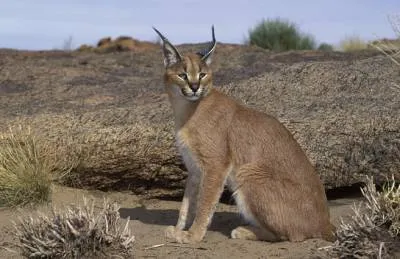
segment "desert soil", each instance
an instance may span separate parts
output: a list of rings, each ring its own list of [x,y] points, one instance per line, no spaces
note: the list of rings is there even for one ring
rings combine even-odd
[[[117,202],[121,206],[120,213],[123,223],[129,216],[131,230],[136,239],[133,250],[136,258],[325,258],[326,254],[322,248],[333,244],[322,240],[313,239],[298,243],[283,242],[273,243],[229,239],[229,234],[232,229],[241,224],[241,220],[234,205],[228,200],[220,203],[214,216],[212,224],[203,242],[195,245],[180,245],[166,240],[164,236],[164,229],[169,225],[174,225],[177,220],[180,201],[175,201],[155,199],[143,199],[139,196],[120,192],[112,192],[92,191],[56,186],[53,193],[51,205],[59,209],[72,204],[82,204],[85,197],[94,199],[98,208],[101,208],[104,198]],[[23,258],[9,249],[17,249],[11,244],[16,242],[12,221],[21,216],[25,217],[30,214],[34,215],[38,211],[48,211],[50,205],[39,206],[35,211],[26,208],[18,210],[10,209],[1,209],[0,215],[0,258]],[[340,218],[351,214],[351,205],[361,199],[356,197],[348,198],[343,198],[329,200],[332,222],[338,224]]]

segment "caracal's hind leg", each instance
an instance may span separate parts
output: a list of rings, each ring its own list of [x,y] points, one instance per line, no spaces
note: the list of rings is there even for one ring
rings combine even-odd
[[[252,164],[247,164],[240,167],[235,176],[234,192],[233,195],[240,213],[248,225],[238,227],[231,232],[231,238],[253,240],[267,241],[271,242],[282,241],[286,239],[285,236],[274,228],[274,222],[270,221],[271,209],[271,203],[282,202],[281,200],[271,200],[268,191],[271,183],[267,172],[263,172],[259,166]]]
[[[289,174],[264,165],[251,164],[247,164],[240,167],[236,174],[237,187],[235,193],[235,197],[240,210],[243,215],[251,225],[258,227],[263,230],[269,230],[276,235],[276,239],[280,241],[288,240],[292,242],[297,242],[302,241],[308,238],[325,238],[329,233],[331,226],[329,219],[329,213],[324,196],[325,194],[321,184],[310,177],[309,185],[294,181]]]
[[[247,190],[247,185],[252,183],[245,183],[242,180],[241,173],[245,170],[251,174],[252,166],[246,166],[241,168],[238,172],[239,178],[235,178],[236,186],[232,186],[235,189],[233,195],[240,213],[248,225],[240,226],[231,231],[231,238],[235,239],[256,240],[274,242],[279,240],[277,236],[273,232],[266,228],[260,225],[259,221],[257,218],[257,213],[251,210],[251,207],[249,203],[249,199],[256,199],[259,197],[257,192],[251,194],[255,197],[247,197],[248,192],[243,192]],[[259,188],[255,188],[256,191]]]

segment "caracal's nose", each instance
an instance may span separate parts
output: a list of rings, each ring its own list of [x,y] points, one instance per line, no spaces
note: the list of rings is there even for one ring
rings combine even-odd
[[[197,83],[192,83],[191,85],[190,83],[190,88],[193,92],[197,92],[199,88],[199,84]]]

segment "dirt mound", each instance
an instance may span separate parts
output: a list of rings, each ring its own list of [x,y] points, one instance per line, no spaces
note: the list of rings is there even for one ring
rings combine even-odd
[[[120,51],[133,51],[135,52],[153,50],[160,47],[159,45],[151,42],[145,41],[140,41],[131,37],[127,36],[120,36],[113,40],[111,37],[107,37],[100,39],[95,47],[85,44],[81,45],[76,51],[83,52],[91,52],[89,51],[105,53]]]
[[[0,121],[0,130],[4,131],[11,125],[30,125],[37,134],[47,141],[65,147],[65,157],[78,150],[83,154],[82,163],[69,183],[76,186],[123,190],[128,190],[155,197],[181,195],[186,172],[174,146],[173,121],[170,107],[162,85],[163,64],[161,49],[151,51],[110,53],[75,52],[66,54],[42,53],[35,55],[4,50],[0,52]],[[214,65],[215,73],[215,85],[250,106],[278,117],[294,134],[315,165],[327,188],[350,185],[359,181],[368,174],[379,180],[393,173],[400,178],[400,94],[393,87],[393,83],[400,83],[400,70],[385,57],[375,52],[367,51],[352,53],[305,51],[274,53],[255,47],[219,44]],[[178,46],[183,52],[201,49],[204,44]]]

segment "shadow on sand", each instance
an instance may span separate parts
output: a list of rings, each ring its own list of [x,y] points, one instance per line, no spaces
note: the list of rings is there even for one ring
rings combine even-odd
[[[129,216],[131,220],[137,220],[145,224],[151,224],[167,226],[176,224],[178,217],[178,210],[168,209],[148,209],[143,206],[142,207],[128,208],[122,208],[119,210],[121,218],[127,219]],[[241,218],[239,214],[232,212],[215,212],[209,230],[219,232],[229,237],[231,231],[238,226],[243,224],[243,220]]]

